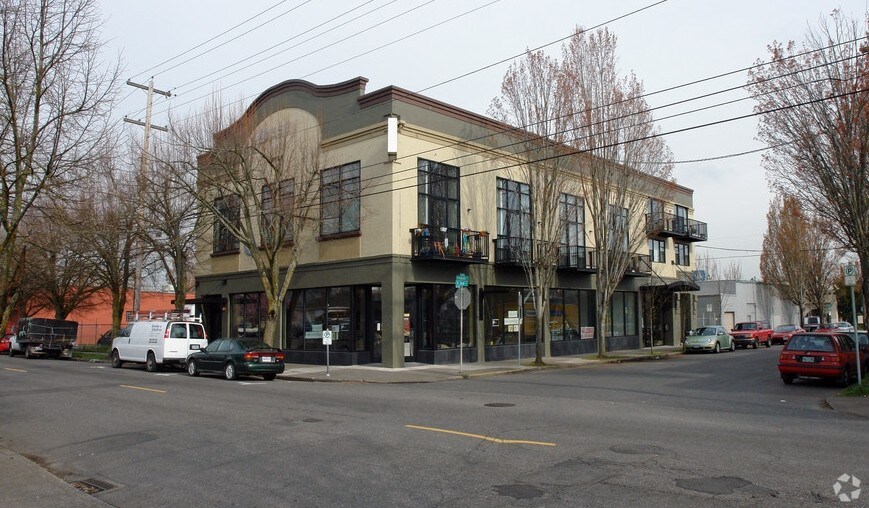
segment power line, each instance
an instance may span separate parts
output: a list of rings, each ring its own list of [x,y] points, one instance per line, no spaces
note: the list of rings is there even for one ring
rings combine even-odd
[[[286,2],[290,0],[282,0],[236,25],[187,50],[153,66],[141,72],[133,77],[139,77],[163,65],[173,61],[211,42],[260,16]],[[236,39],[242,35],[249,33],[250,32],[246,32],[230,40],[231,41]],[[196,57],[206,54],[202,53]],[[303,3],[307,3],[311,0],[308,0]],[[183,63],[189,62],[191,60],[188,60]],[[169,69],[161,71],[164,72]],[[277,18],[273,18],[271,21]]]

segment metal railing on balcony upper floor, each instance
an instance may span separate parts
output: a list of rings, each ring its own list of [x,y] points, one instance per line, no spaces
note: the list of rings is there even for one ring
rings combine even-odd
[[[597,266],[596,263],[595,251],[583,246],[573,246],[563,245],[559,247],[559,253],[558,268],[562,270],[595,271]]]
[[[646,231],[648,235],[663,236],[668,236],[683,239],[689,241],[706,241],[708,238],[707,223],[678,216],[672,213],[660,212],[646,214]]]
[[[471,263],[484,263],[489,261],[489,234],[484,231],[476,231],[468,229],[448,228],[421,224],[418,228],[410,229],[412,245],[412,260],[433,260],[456,261]]]
[[[495,257],[494,258],[495,264],[504,265],[520,266],[524,263],[532,260],[532,240],[523,238],[500,236],[494,240]]]

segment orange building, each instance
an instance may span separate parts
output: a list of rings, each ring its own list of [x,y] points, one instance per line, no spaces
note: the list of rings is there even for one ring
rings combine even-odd
[[[95,344],[100,336],[112,327],[110,298],[106,297],[104,303],[86,310],[72,312],[66,319],[78,322],[79,327],[77,344]],[[141,292],[139,316],[151,314],[162,314],[174,309],[174,293],[150,292]],[[132,313],[133,307],[133,290],[128,293],[122,327],[126,322],[126,317]],[[33,317],[53,318],[55,313],[51,310],[43,310],[34,314]],[[188,295],[187,299],[192,299],[194,295]],[[14,326],[14,321],[9,326]]]

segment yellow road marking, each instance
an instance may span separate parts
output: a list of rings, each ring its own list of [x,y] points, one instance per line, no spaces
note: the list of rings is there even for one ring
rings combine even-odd
[[[4,370],[16,372],[20,372],[24,373],[28,372],[28,371],[21,369],[11,368],[6,367]]]
[[[163,390],[148,388],[129,385],[118,385],[121,387],[138,390],[153,392],[158,393],[167,393],[167,391]]]
[[[556,443],[522,440],[517,440],[496,438],[488,436],[443,429],[428,427],[413,425],[406,425],[407,428],[437,432],[473,438],[501,444],[522,444],[542,446],[556,446]]]

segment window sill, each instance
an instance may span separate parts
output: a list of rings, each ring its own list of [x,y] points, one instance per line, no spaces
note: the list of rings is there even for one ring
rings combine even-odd
[[[221,257],[237,255],[241,252],[238,248],[233,250],[223,251],[219,252],[215,252],[211,253],[211,257],[213,258],[217,257]]]
[[[317,241],[325,241],[357,237],[361,237],[361,232],[357,230],[357,231],[344,232],[318,236]]]

